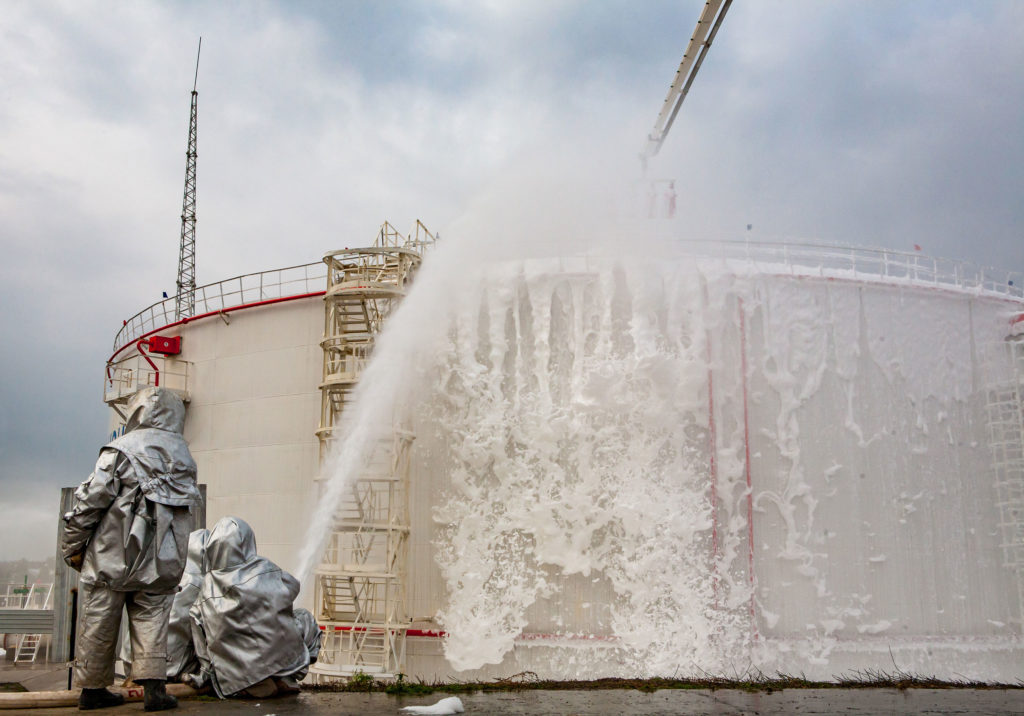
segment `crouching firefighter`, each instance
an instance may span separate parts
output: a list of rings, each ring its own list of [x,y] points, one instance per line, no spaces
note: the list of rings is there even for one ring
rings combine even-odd
[[[190,510],[202,500],[196,484],[196,465],[182,436],[185,410],[182,400],[166,389],[155,387],[141,390],[128,402],[125,433],[101,449],[94,472],[76,489],[73,509],[64,515],[65,527],[61,548],[66,563],[81,572],[79,609],[80,615],[76,645],[75,680],[82,689],[78,707],[83,710],[119,705],[125,699],[105,688],[113,683],[115,650],[123,610],[127,611],[133,656],[132,680],[144,686],[146,712],[177,707],[177,699],[166,693],[168,616],[185,565],[191,522]]]
[[[190,611],[194,649],[201,668],[200,673],[187,676],[183,679],[197,689],[211,683],[217,696],[246,695],[262,699],[297,692],[298,685],[319,653],[320,632],[316,622],[306,610],[293,610],[293,602],[301,589],[298,580],[271,561],[257,554],[255,536],[250,526],[240,518],[224,517],[211,529],[206,546],[203,582],[199,595]]]

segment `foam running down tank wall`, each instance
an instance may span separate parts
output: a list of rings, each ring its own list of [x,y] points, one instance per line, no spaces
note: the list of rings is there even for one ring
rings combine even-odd
[[[941,265],[918,255],[778,246],[693,244],[669,260],[648,263],[580,258],[495,265],[460,288],[399,387],[393,418],[413,426],[407,607],[411,622],[404,673],[425,678],[515,673],[528,668],[553,677],[724,672],[748,665],[826,678],[846,670],[891,664],[889,650],[901,669],[952,678],[1015,679],[1022,659],[1020,569],[1012,551],[1020,517],[1013,491],[1020,482],[1020,344],[1007,339],[1024,304],[1006,278]],[[303,298],[180,326],[191,405],[186,431],[210,494],[210,519],[237,513],[267,537],[269,557],[296,570],[302,527],[314,508],[323,307],[319,298]]]

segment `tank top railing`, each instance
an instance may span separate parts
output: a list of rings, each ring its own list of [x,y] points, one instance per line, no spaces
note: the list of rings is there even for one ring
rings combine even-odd
[[[865,281],[920,286],[930,286],[1019,300],[1024,298],[1024,272],[982,267],[969,262],[937,258],[914,252],[808,243],[716,240],[680,240],[674,247],[678,255],[713,261],[724,261],[730,270],[737,273],[785,274],[804,277],[843,278]],[[592,271],[619,257],[595,254],[528,259],[526,263],[568,272]]]
[[[685,251],[689,248],[703,256],[747,261],[763,272],[805,275],[816,272],[821,276],[887,280],[981,292],[1015,298],[1024,297],[1024,272],[987,268],[968,262],[932,257],[921,253],[860,247],[847,247],[806,243],[787,243],[728,241],[694,241],[682,243],[681,248]]]
[[[322,261],[313,263],[243,275],[195,288],[195,316],[259,301],[300,295],[323,290],[327,268]],[[127,320],[115,338],[114,352],[153,330],[175,322],[175,297],[171,296],[144,309]]]
[[[1024,272],[981,267],[972,263],[932,257],[917,252],[793,242],[685,240],[678,243],[681,253],[708,258],[747,262],[759,271],[797,275],[848,276],[852,278],[936,286],[1024,299]],[[322,261],[313,263],[240,276],[199,287],[195,291],[195,311],[197,315],[257,301],[323,291],[327,269]],[[144,309],[127,320],[113,342],[115,351],[150,331],[174,322],[175,300],[173,296]],[[604,262],[597,256],[560,258],[559,263],[567,270],[584,268],[592,262]]]

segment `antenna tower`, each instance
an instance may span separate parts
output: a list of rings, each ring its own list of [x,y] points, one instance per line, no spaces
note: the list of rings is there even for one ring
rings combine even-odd
[[[199,58],[201,50],[201,38],[200,36],[191,101],[189,130],[186,157],[186,168],[181,225],[175,316],[176,320],[193,316],[195,307],[195,238],[196,216],[196,171],[197,149],[197,102],[198,98],[197,85]]]

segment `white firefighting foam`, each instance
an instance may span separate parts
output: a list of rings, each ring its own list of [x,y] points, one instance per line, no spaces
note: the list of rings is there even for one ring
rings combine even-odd
[[[911,281],[865,281],[856,273],[720,259],[640,236],[613,245],[638,247],[629,257],[589,242],[593,233],[539,220],[520,235],[535,237],[524,249],[513,231],[439,246],[382,336],[353,402],[350,434],[335,459],[329,492],[313,521],[300,575],[306,579],[322,547],[336,499],[365,460],[375,438],[396,424],[416,424],[416,452],[432,474],[436,560],[448,592],[436,618],[445,630],[444,655],[456,670],[533,667],[552,677],[641,676],[783,670],[824,679],[846,670],[899,668],[952,678],[1011,679],[1021,654],[1019,573],[1003,566],[997,490],[987,478],[990,462],[985,419],[986,389],[1010,376],[1001,358],[1008,319],[1021,303],[961,292],[928,292]],[[531,259],[545,238],[572,235],[589,241],[555,242],[546,251],[583,258]],[[462,227],[465,236],[484,236],[479,225]]]

